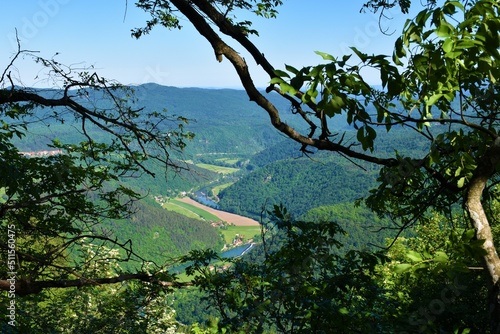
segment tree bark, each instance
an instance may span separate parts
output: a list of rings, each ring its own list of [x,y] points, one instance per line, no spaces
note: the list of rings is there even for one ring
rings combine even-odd
[[[490,319],[491,332],[500,334],[500,260],[495,246],[493,237],[488,219],[482,204],[482,195],[489,179],[496,171],[500,164],[500,137],[495,140],[490,148],[486,150],[485,154],[479,162],[474,174],[468,186],[468,190],[466,196],[466,209],[469,215],[471,221],[476,231],[476,236],[478,240],[484,240],[482,247],[485,252],[484,259],[485,265],[491,279],[491,284],[490,293],[488,301],[488,308]]]

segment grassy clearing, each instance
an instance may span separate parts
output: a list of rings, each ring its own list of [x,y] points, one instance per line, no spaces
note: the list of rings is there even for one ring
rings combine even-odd
[[[215,160],[218,161],[233,165],[237,163],[237,162],[241,160],[238,158],[219,158]]]
[[[170,202],[191,212],[206,220],[211,221],[215,221],[215,222],[220,220],[218,217],[200,208],[194,206],[190,204],[186,203],[173,199]]]
[[[191,218],[198,219],[202,219],[202,217],[198,214],[190,210],[171,201],[170,201],[163,204],[163,208],[167,209],[165,210],[173,211],[188,217]],[[184,204],[186,203],[181,203]]]
[[[240,169],[237,168],[225,167],[209,164],[199,163],[195,165],[197,166],[217,173],[228,174],[234,173],[239,171]]]
[[[229,182],[231,183],[227,183],[219,185],[213,188],[212,189],[213,194],[216,196],[224,189],[235,183],[233,182]]]
[[[224,241],[226,244],[231,243],[236,234],[239,234],[240,236],[244,236],[245,240],[252,239],[255,235],[259,235],[261,233],[260,226],[232,226],[232,225],[227,227],[227,229],[221,229],[221,232],[224,238]]]

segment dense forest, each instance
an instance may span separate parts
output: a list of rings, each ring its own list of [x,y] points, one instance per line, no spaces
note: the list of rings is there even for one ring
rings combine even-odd
[[[233,185],[225,189],[220,195],[221,200],[219,204],[222,209],[240,214],[242,213],[256,217],[260,217],[262,205],[267,204],[271,205],[283,203],[293,214],[298,216],[303,214],[315,207],[344,202],[351,202],[363,196],[374,183],[374,173],[366,172],[354,166],[349,167],[332,161],[316,161],[305,158],[297,159],[290,159],[274,162],[250,173]],[[311,171],[320,175],[320,178],[310,172]]]
[[[132,240],[134,248],[138,251],[140,255],[146,256],[153,261],[160,263],[168,261],[168,260],[185,254],[192,250],[211,249],[222,249],[222,242],[219,232],[211,226],[205,221],[189,218],[180,214],[163,209],[157,203],[150,199],[141,201],[136,203],[134,213],[127,221],[122,221],[110,222],[104,225],[114,236],[121,240]]]

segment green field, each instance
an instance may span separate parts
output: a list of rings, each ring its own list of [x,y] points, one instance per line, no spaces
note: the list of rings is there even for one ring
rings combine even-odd
[[[168,204],[182,208],[178,210],[183,209],[197,216],[197,218],[201,218],[206,220],[208,221],[212,221],[216,222],[220,220],[218,217],[200,208],[194,206],[190,204],[179,201],[175,199],[173,199],[168,202]],[[182,212],[176,211],[177,212],[181,213]]]
[[[224,242],[227,244],[231,243],[236,234],[239,234],[240,236],[244,236],[245,240],[252,239],[255,235],[259,235],[261,232],[260,226],[238,226],[230,225],[225,229],[221,229],[221,232],[224,238]]]
[[[213,188],[212,189],[213,194],[216,196],[224,189],[232,185],[235,182],[229,182],[231,183],[227,183],[216,186]]]
[[[199,163],[195,166],[202,168],[212,171],[217,173],[228,174],[234,173],[239,171],[240,169],[237,168],[225,167],[220,166],[216,165],[201,163]]]
[[[162,205],[166,210],[173,211],[188,217],[190,218],[199,219],[203,219],[200,215],[194,212],[189,209],[182,206],[178,205],[178,201],[170,200],[172,201],[167,202]]]
[[[238,158],[219,158],[215,160],[218,161],[226,163],[232,165],[236,164],[236,163],[241,160]]]

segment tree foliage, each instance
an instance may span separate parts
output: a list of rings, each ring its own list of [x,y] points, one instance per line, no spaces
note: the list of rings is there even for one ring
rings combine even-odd
[[[96,296],[101,289],[95,286],[137,280],[136,290],[148,290],[151,283],[166,292],[174,284],[175,278],[162,269],[165,263],[153,264],[135,252],[131,240],[118,240],[107,227],[111,221],[119,221],[131,217],[135,210],[133,203],[143,196],[120,183],[121,178],[155,173],[148,167],[151,162],[163,165],[161,171],[181,169],[173,158],[174,153],[182,151],[192,134],[183,130],[186,119],[181,117],[173,120],[163,112],[154,111],[147,113],[135,105],[131,89],[105,79],[93,72],[66,67],[55,59],[45,59],[20,48],[0,75],[0,113],[2,117],[0,132],[0,187],[2,196],[0,202],[0,255],[3,265],[0,271],[0,289],[8,293],[0,298],[3,306],[25,305],[27,310],[37,303],[42,306],[46,288],[88,288],[88,296]],[[34,156],[19,150],[14,141],[23,139],[34,124],[67,124],[80,134],[81,142],[69,142],[53,139],[46,152]],[[30,57],[46,71],[54,84],[55,89],[34,89],[21,86],[14,75],[16,60],[20,57]],[[105,270],[105,263],[135,261],[135,271]],[[59,294],[52,302],[70,299],[78,290]],[[4,317],[4,322],[21,325],[21,320]],[[23,331],[35,330],[37,325],[24,323]],[[89,245],[97,245],[92,256],[88,256]],[[99,270],[90,270],[96,263],[102,265]],[[94,136],[96,128],[105,136]],[[88,312],[99,313],[99,306]],[[119,296],[110,294],[110,300]],[[102,311],[99,316],[109,317]],[[136,319],[142,315],[136,312]]]
[[[481,267],[480,245],[482,241],[474,239],[474,230],[468,228],[466,219],[462,216],[455,216],[451,222],[447,217],[435,214],[416,228],[414,236],[407,238],[401,238],[392,246],[387,254],[390,261],[377,269],[380,281],[386,288],[385,294],[394,309],[389,318],[394,331],[419,332],[458,332],[489,333],[487,305],[484,301],[488,295],[487,273]]]
[[[500,313],[499,294],[500,260],[496,251],[490,225],[493,218],[484,207],[496,196],[500,162],[500,139],[498,132],[500,113],[498,106],[499,50],[499,2],[493,0],[428,2],[416,16],[407,20],[395,44],[393,55],[369,55],[353,47],[353,55],[344,55],[338,58],[324,52],[316,52],[324,61],[320,64],[297,68],[288,63],[283,71],[273,67],[259,48],[247,38],[247,29],[228,16],[232,9],[229,2],[201,0],[186,1],[180,0],[163,1],[145,0],[138,3],[140,7],[148,9],[155,8],[168,15],[169,20],[162,20],[162,16],[150,11],[153,18],[145,29],[135,30],[135,37],[148,32],[157,22],[169,27],[179,27],[171,21],[172,16],[183,15],[211,45],[218,61],[226,58],[234,67],[248,96],[266,112],[272,125],[279,131],[302,145],[302,151],[307,153],[309,147],[334,152],[346,157],[381,166],[379,185],[367,199],[367,204],[376,211],[391,218],[403,229],[418,223],[424,223],[431,209],[449,215],[454,205],[461,206],[468,214],[478,240],[483,240],[482,251],[492,285],[490,303],[491,331],[500,333]],[[412,129],[428,141],[431,150],[419,157],[406,157],[396,153],[391,157],[379,156],[373,149],[379,133],[397,126]],[[270,83],[267,92],[276,91],[288,100],[296,115],[310,128],[304,131],[283,121],[281,111],[262,93],[254,86],[251,73],[244,58],[240,55],[243,50],[249,53],[263,71],[269,75]],[[346,118],[349,124],[356,129],[358,146],[345,140],[344,136],[330,126],[339,117]],[[408,13],[410,1],[369,1],[365,7],[373,10],[389,8],[399,5],[403,13]],[[382,87],[377,89],[366,82],[362,74],[364,68],[372,68],[379,73]],[[239,9],[249,9],[259,1],[237,2],[247,6]],[[262,2],[276,7],[282,3]]]
[[[196,274],[195,280],[204,292],[208,294],[212,306],[220,315],[219,329],[233,333],[247,332],[311,333],[334,332],[339,333],[374,332],[374,319],[378,316],[375,305],[378,301],[376,296],[380,294],[372,274],[376,266],[386,259],[382,255],[352,250],[347,252],[341,252],[342,244],[336,239],[343,231],[336,223],[320,221],[316,222],[300,221],[293,220],[283,207],[275,206],[270,219],[263,227],[263,240],[260,248],[251,252],[250,258],[234,259],[220,265],[214,270],[210,270],[206,261],[206,254],[195,254],[187,259],[195,261],[187,271]]]
[[[5,323],[0,326],[2,333],[125,333],[177,333],[178,324],[175,320],[175,312],[171,307],[173,296],[162,289],[159,285],[142,283],[132,280],[112,284],[90,285],[53,290],[47,289],[37,294],[31,295],[17,300],[17,314],[15,327]],[[81,258],[83,266],[79,271],[87,277],[114,277],[122,275],[124,271],[118,261],[119,256],[118,251],[94,244],[86,240],[81,240]]]

